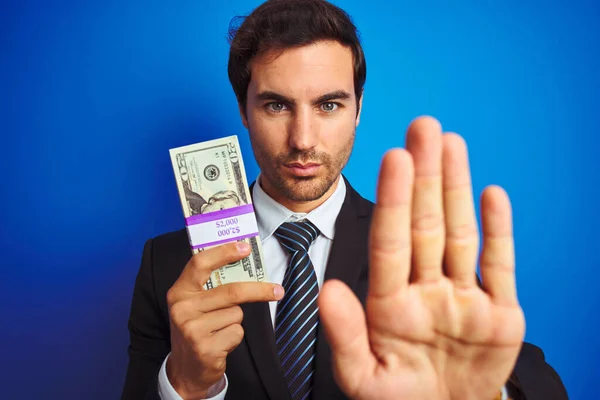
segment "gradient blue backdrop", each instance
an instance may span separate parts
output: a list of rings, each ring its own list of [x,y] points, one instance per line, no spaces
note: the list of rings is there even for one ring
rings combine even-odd
[[[0,2],[0,143],[2,147],[0,197],[1,328],[0,397],[4,399],[103,399],[118,398],[126,369],[127,319],[134,280],[144,240],[152,236],[182,227],[183,221],[167,149],[230,134],[240,134],[249,180],[253,180],[258,172],[226,73],[228,47],[225,36],[231,16],[248,13],[259,1],[62,1],[13,0]],[[598,190],[600,32],[598,3],[590,1],[461,1],[452,3],[433,0],[414,2],[340,0],[336,2],[350,12],[361,30],[369,67],[364,108],[355,151],[345,172],[359,191],[373,200],[380,157],[386,149],[403,144],[406,125],[420,113],[438,116],[445,128],[463,134],[469,145],[476,196],[487,184],[500,184],[510,193],[514,208],[519,294],[527,319],[527,340],[542,346],[549,361],[561,375],[573,400],[598,398],[600,301],[597,287],[600,276]]]

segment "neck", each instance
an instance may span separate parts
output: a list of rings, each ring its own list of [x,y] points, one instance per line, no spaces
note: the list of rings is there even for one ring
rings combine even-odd
[[[283,196],[279,193],[265,180],[264,181],[261,176],[256,184],[259,184],[266,194],[279,203],[294,213],[308,213],[320,206],[335,192],[341,178],[341,174],[334,182],[324,195],[317,199],[309,201],[297,201],[291,200]]]

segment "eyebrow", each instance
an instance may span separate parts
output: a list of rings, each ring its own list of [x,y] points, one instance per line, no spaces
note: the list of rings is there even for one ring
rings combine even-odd
[[[256,98],[260,101],[272,101],[279,102],[292,105],[296,104],[295,100],[289,98],[276,92],[272,91],[264,91],[257,94]],[[344,90],[337,90],[332,92],[324,94],[311,102],[315,105],[334,100],[344,100],[349,98],[352,96]]]

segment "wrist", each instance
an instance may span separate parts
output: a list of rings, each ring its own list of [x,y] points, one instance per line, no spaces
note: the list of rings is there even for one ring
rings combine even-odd
[[[166,366],[166,371],[167,377],[173,388],[177,393],[180,396],[185,400],[199,400],[208,398],[208,392],[210,388],[210,385],[199,385],[198,382],[186,379],[177,366],[177,362],[173,362],[172,355],[167,359]]]
[[[225,389],[227,385],[227,381],[225,375],[223,375],[219,381],[209,388],[207,395],[210,398],[217,396],[220,393]]]

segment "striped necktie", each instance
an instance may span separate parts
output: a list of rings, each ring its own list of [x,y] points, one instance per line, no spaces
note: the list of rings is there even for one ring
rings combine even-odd
[[[282,284],[285,290],[285,295],[279,302],[277,306],[275,335],[278,354],[282,368],[292,399],[297,400],[309,398],[311,393],[317,333],[318,315],[317,299],[319,291],[316,274],[308,253],[309,247],[319,234],[319,230],[308,220],[290,223],[284,223],[276,230],[275,234],[284,248],[288,250],[291,256]]]

